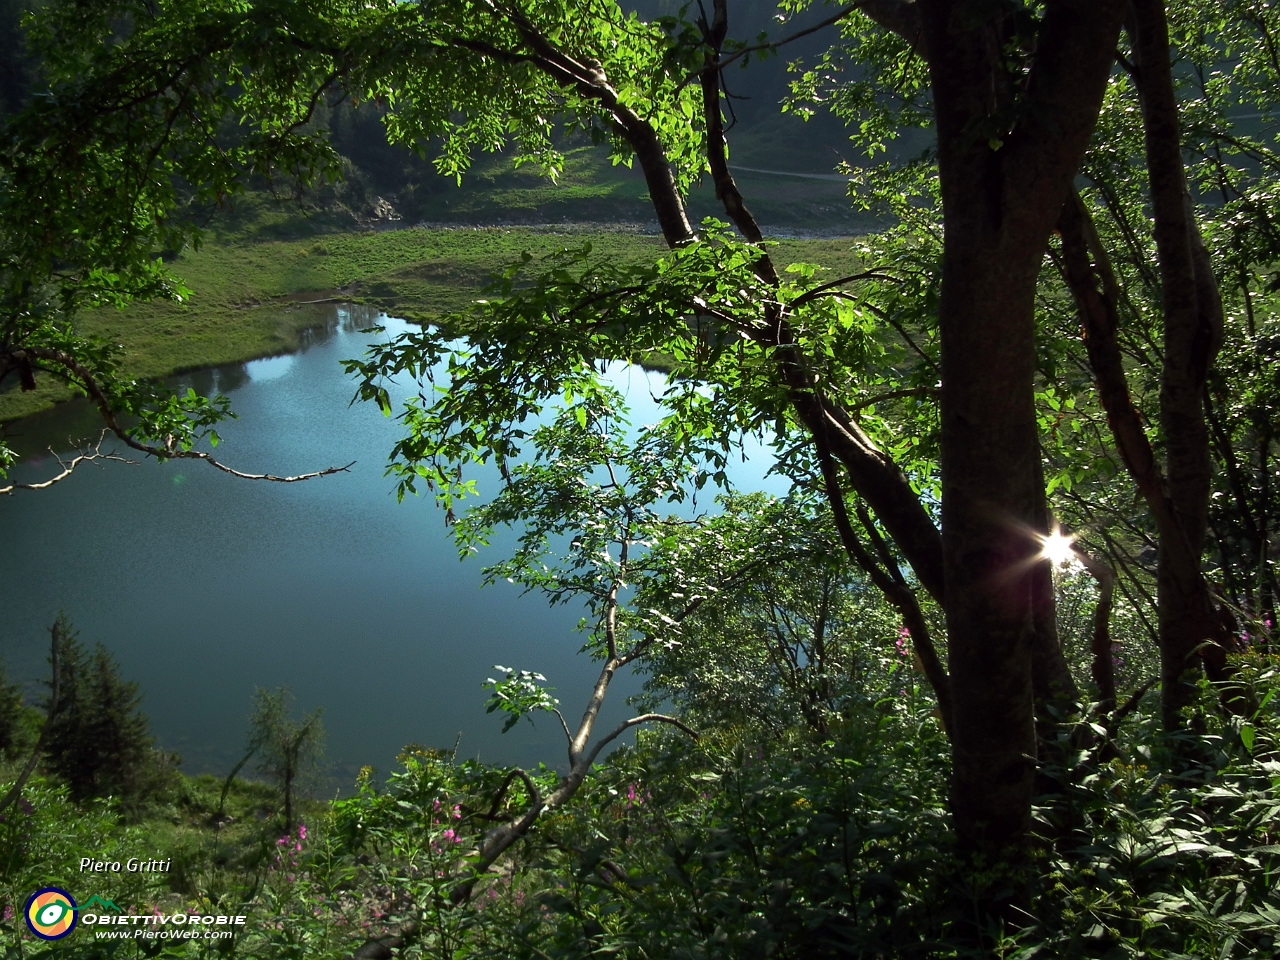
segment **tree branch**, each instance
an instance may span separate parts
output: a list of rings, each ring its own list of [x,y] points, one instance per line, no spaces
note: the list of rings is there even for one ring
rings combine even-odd
[[[241,479],[288,483],[298,482],[348,471],[355,461],[346,465],[294,476],[280,476],[269,474],[249,474],[234,469],[218,461],[207,453],[170,447],[161,448],[142,443],[134,439],[120,424],[105,394],[92,374],[73,357],[63,351],[46,348],[27,348],[25,353],[37,359],[57,364],[74,376],[76,385],[81,387],[98,408],[109,429],[130,448],[161,460],[176,459],[194,459],[204,461],[217,469]]]
[[[1072,551],[1099,586],[1099,598],[1095,607],[1091,640],[1091,675],[1100,692],[1100,710],[1104,713],[1114,709],[1116,701],[1115,673],[1112,658],[1112,643],[1109,627],[1109,618],[1113,602],[1115,574],[1111,567],[1085,550],[1077,543],[1072,544]]]
[[[767,42],[742,48],[732,54],[688,75],[680,84],[681,89],[695,80],[699,80],[710,71],[720,71],[737,60],[752,53],[765,50],[774,51],[787,44],[820,31],[841,21],[851,13],[877,1],[875,0],[860,0],[860,2],[848,5],[829,17],[809,27],[796,32],[776,41]]]
[[[951,732],[951,694],[950,679],[936,654],[922,610],[914,594],[907,586],[895,564],[890,564],[888,572],[867,552],[854,532],[844,501],[844,496],[826,438],[815,434],[815,442],[826,493],[842,543],[850,558],[869,576],[873,583],[898,610],[910,636],[926,677],[938,702],[944,730]]]
[[[68,461],[64,461],[51,446],[48,450],[62,469],[60,473],[43,482],[33,483],[15,483],[0,488],[0,495],[12,496],[15,492],[21,490],[38,491],[47,489],[70,476],[80,464],[100,460],[113,461],[136,465],[137,461],[130,460],[112,453],[102,453],[100,448],[107,431],[105,429],[97,442],[91,449],[93,453],[83,452]]]
[[[588,767],[594,762],[595,758],[604,747],[630,728],[646,722],[660,722],[674,726],[687,734],[695,740],[700,740],[700,735],[677,718],[661,714],[651,713],[631,718],[619,724],[614,730],[597,742],[586,756],[583,761]]]
[[[898,283],[904,282],[899,278],[873,269],[828,282],[807,291],[795,299],[789,302],[788,306],[794,309],[807,303],[830,290],[842,284],[860,280],[873,279],[887,280]]]
[[[914,0],[868,0],[858,5],[862,12],[878,25],[905,40],[916,55],[927,61],[929,57],[926,49],[924,32],[919,3]]]
[[[893,390],[861,400],[849,406],[850,411],[855,411],[887,401],[912,397],[926,397],[937,398],[940,393],[940,388],[933,386],[921,386],[917,387]]]
[[[513,768],[505,777],[495,795],[488,813],[480,815],[481,819],[491,820],[500,819],[496,814],[513,780],[518,777],[522,779],[531,799],[531,806],[539,806],[542,801],[541,795],[535,784],[526,772],[520,768]]]

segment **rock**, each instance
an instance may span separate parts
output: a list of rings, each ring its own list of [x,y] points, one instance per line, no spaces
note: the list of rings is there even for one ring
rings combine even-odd
[[[372,211],[374,219],[392,221],[399,221],[401,217],[389,201],[379,196],[372,205]]]

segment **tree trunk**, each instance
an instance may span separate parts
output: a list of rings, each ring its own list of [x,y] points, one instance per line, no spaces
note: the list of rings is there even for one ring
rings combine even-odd
[[[1035,408],[1035,291],[1042,256],[1066,191],[1083,154],[1097,116],[1119,29],[1119,4],[1063,2],[1048,4],[1030,73],[1022,79],[1008,68],[1005,54],[1011,23],[998,12],[979,22],[950,2],[921,2],[936,116],[945,231],[940,321],[942,352],[942,528],[948,638],[953,699],[953,810],[961,845],[994,857],[1023,846],[1029,828],[1035,769],[1033,666],[1038,624],[1051,615],[1052,597],[1045,594],[1035,532],[1045,524],[1046,508]],[[1020,101],[1019,121],[1001,120]]]
[[[1171,73],[1168,31],[1163,0],[1134,0],[1128,28],[1132,39],[1141,102],[1164,318],[1163,368],[1161,373],[1160,422],[1165,444],[1165,476],[1179,528],[1161,536],[1157,572],[1157,609],[1164,721],[1167,730],[1178,727],[1180,710],[1190,702],[1199,668],[1196,650],[1204,641],[1217,639],[1217,620],[1208,591],[1197,589],[1205,540],[1212,471],[1209,434],[1203,408],[1203,395],[1207,374],[1221,341],[1222,309],[1216,283],[1192,214],[1181,150],[1177,101]],[[1170,544],[1170,537],[1181,537],[1182,543]]]

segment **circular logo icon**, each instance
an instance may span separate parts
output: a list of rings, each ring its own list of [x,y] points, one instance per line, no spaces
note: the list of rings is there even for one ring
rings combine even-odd
[[[57,888],[49,887],[36,891],[27,902],[25,916],[28,927],[36,937],[46,940],[59,940],[71,933],[77,922],[77,906],[73,898],[66,892]]]

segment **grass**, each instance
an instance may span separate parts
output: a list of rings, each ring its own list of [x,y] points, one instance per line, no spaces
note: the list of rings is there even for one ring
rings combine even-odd
[[[244,229],[183,253],[171,267],[193,292],[185,304],[142,303],[123,311],[101,309],[84,313],[78,321],[80,331],[120,345],[122,370],[132,377],[159,378],[205,367],[237,363],[296,350],[302,331],[322,323],[323,313],[305,301],[338,297],[373,304],[392,314],[423,321],[460,308],[477,297],[490,278],[527,251],[536,257],[588,241],[596,252],[620,263],[638,263],[659,256],[665,248],[657,237],[619,229],[568,225],[554,229],[530,227],[434,228],[316,233],[285,239],[246,241]],[[837,276],[857,269],[848,239],[780,240],[776,256],[785,263],[801,261],[821,264]],[[37,391],[24,393],[12,388],[0,394],[0,423],[33,414],[71,396],[68,390],[50,377],[41,377]],[[264,207],[255,218],[256,237],[264,224],[281,233],[304,233],[309,224],[295,213]]]

